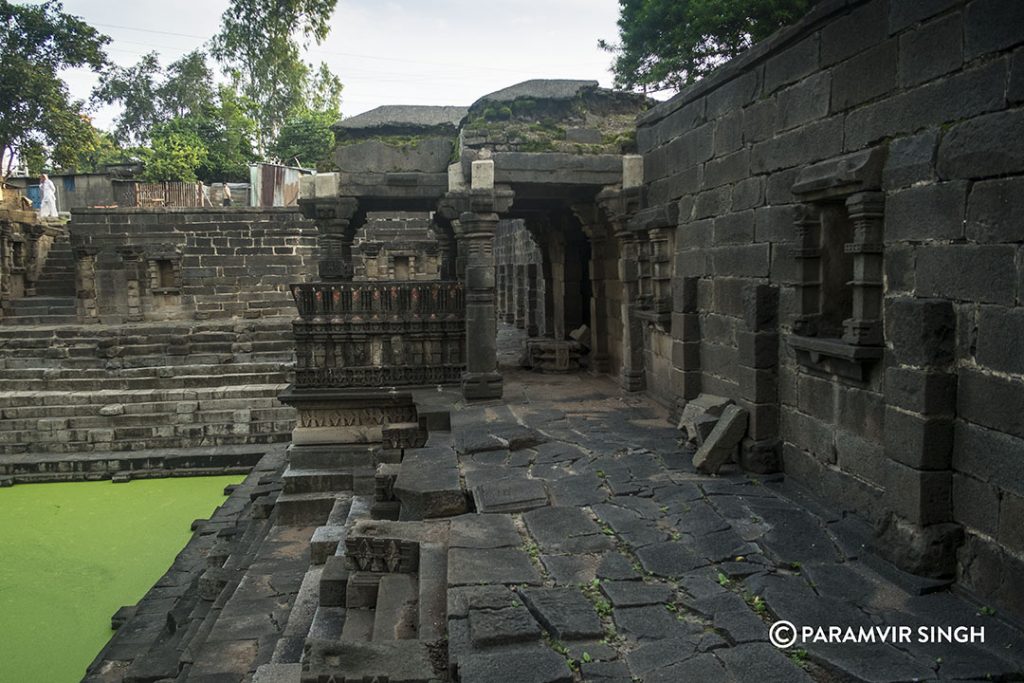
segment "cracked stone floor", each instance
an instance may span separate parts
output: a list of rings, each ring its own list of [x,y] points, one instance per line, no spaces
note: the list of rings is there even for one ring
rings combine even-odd
[[[503,325],[499,337],[506,392],[502,401],[462,406],[452,413],[453,436],[467,490],[500,480],[505,490],[533,491],[537,485],[516,482],[541,481],[551,503],[488,525],[491,542],[450,560],[449,589],[449,639],[452,656],[467,655],[460,667],[463,680],[496,680],[494,674],[537,653],[534,667],[507,680],[563,680],[541,672],[552,651],[565,658],[576,681],[797,681],[1022,680],[1024,669],[1024,635],[1015,625],[955,592],[895,570],[870,552],[871,529],[857,519],[835,514],[780,476],[752,476],[733,469],[715,477],[695,474],[662,407],[642,396],[624,395],[610,379],[579,374],[547,375],[514,369],[520,333]],[[984,643],[920,644],[799,643],[783,651],[769,644],[769,626],[779,619],[803,626],[871,627],[893,625],[917,627],[984,626]],[[522,582],[517,589],[496,585]]]

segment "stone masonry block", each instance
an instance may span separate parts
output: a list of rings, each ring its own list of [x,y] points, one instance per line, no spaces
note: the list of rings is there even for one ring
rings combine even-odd
[[[691,370],[699,370],[701,366],[700,361],[700,341],[688,342],[684,342],[674,341],[672,345],[672,365],[676,368],[686,371]]]
[[[955,425],[953,466],[956,471],[966,473],[979,480],[991,483],[999,488],[1024,496],[1024,457],[1020,457],[1024,450],[1024,439],[983,427],[958,419]]]
[[[849,14],[834,21],[823,29],[821,37],[821,65],[826,66],[839,62],[872,46],[882,42],[888,34],[888,22],[887,9],[889,3],[875,0],[856,9]]]
[[[944,470],[950,468],[953,442],[953,426],[951,420],[945,418],[931,419],[890,407],[885,412],[885,453],[890,459],[921,470]]]
[[[747,430],[747,412],[736,405],[730,405],[724,409],[720,418],[714,429],[697,451],[693,458],[693,465],[699,471],[705,473],[716,473],[736,451],[737,446]]]
[[[741,331],[737,332],[738,360],[741,365],[760,369],[773,368],[778,365],[779,345],[779,339],[777,334],[770,332],[759,332]]]
[[[1019,437],[1024,437],[1024,380],[1004,378],[962,368],[959,374],[959,379],[957,396],[958,414],[965,419],[1001,432]]]
[[[1006,62],[997,61],[983,64],[977,67],[959,72],[950,77],[936,80],[904,92],[852,110],[845,120],[845,150],[859,150],[870,144],[901,133],[912,133],[930,125],[936,125],[970,118],[1002,108],[1005,102],[1006,76]],[[944,175],[940,173],[941,178],[965,178],[971,175]]]
[[[776,94],[776,123],[779,130],[787,130],[826,117],[829,112],[829,94],[833,76],[828,72],[818,72]]]
[[[915,2],[891,2],[889,10],[889,30],[891,34],[896,34],[911,25],[931,17],[958,3],[960,0],[919,0]]]
[[[897,298],[887,300],[885,309],[886,339],[891,344],[896,361],[904,364],[922,366],[947,364],[953,360],[955,333],[955,317],[952,305],[948,300]]]
[[[997,539],[1010,550],[1017,553],[1024,553],[1024,509],[1024,498],[1010,493],[1003,494],[1000,507],[999,524]]]
[[[1011,47],[1024,41],[1019,27],[1024,26],[1024,5],[1016,0],[976,0],[968,5],[964,21],[965,42],[964,47],[965,58],[969,60],[983,54]]]
[[[941,178],[981,178],[1019,173],[1024,169],[1024,110],[1018,109],[975,117],[952,127],[943,138],[938,151],[938,171]]]
[[[777,327],[778,321],[778,288],[770,285],[754,284],[743,285],[742,293],[743,315],[745,325],[747,330],[755,332],[771,330]]]
[[[1024,242],[1024,221],[1020,220],[1024,213],[1024,177],[977,182],[973,185],[968,202],[966,232],[967,239],[978,243]]]
[[[891,193],[887,197],[885,213],[885,238],[887,242],[930,239],[943,240],[955,240],[963,237],[967,187],[966,181],[949,182],[917,186]]]
[[[767,277],[770,271],[770,244],[750,244],[722,247],[718,247],[708,250],[710,256],[714,274],[718,276],[749,277]]]
[[[955,519],[966,527],[994,537],[997,533],[999,516],[999,493],[996,487],[968,476],[954,472],[952,493],[953,515]]]
[[[701,337],[700,315],[696,313],[673,313],[671,320],[673,337],[677,340],[682,342],[699,341]]]
[[[978,363],[990,369],[1007,373],[1024,374],[1024,350],[1020,347],[1024,336],[1024,309],[1019,307],[1007,308],[996,306],[985,306],[980,308],[977,326],[976,356]]]
[[[894,38],[873,47],[854,57],[835,66],[833,73],[831,99],[831,112],[842,111],[882,96],[892,91],[896,86],[897,42]]]
[[[955,374],[912,369],[903,367],[894,367],[886,369],[885,380],[885,396],[888,404],[908,411],[933,416],[952,416],[955,410],[957,378]]]
[[[704,167],[703,187],[711,188],[726,184],[733,183],[746,177],[749,173],[749,150],[743,149],[723,156],[717,157],[707,162]]]
[[[741,365],[736,368],[741,394],[745,399],[759,403],[763,403],[775,401],[778,395],[778,379],[774,370],[748,368]]]
[[[883,186],[887,189],[905,187],[918,182],[932,180],[934,173],[935,155],[939,137],[938,130],[933,128],[914,135],[897,138],[891,142],[883,174]]]
[[[905,33],[899,39],[899,82],[901,87],[909,87],[932,79],[958,69],[963,62],[962,45],[963,22],[961,13],[955,13],[935,20],[916,30]]]
[[[916,270],[917,294],[924,296],[937,296],[980,303],[990,303],[1013,305],[1017,277],[1016,250],[1012,245],[951,245],[947,246],[921,246],[916,251]]]
[[[818,67],[819,43],[819,35],[815,33],[805,38],[795,45],[771,57],[766,64],[765,71],[764,94],[771,94],[783,86],[797,81],[815,71]]]
[[[952,516],[951,504],[952,472],[948,470],[938,471],[922,471],[891,460],[887,465],[886,495],[889,507],[903,518],[916,525],[926,525],[950,521]]]

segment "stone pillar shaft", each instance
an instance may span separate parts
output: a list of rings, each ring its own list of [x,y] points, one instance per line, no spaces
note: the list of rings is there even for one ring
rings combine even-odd
[[[623,297],[621,315],[623,323],[623,365],[620,377],[621,386],[628,391],[639,391],[645,389],[643,332],[642,323],[635,314],[634,305],[639,296],[638,248],[639,244],[635,235],[620,224],[616,226],[615,236],[619,241],[620,247],[619,270],[619,278],[623,285]]]
[[[497,371],[496,338],[494,244],[494,238],[498,220],[497,213],[481,212],[463,212],[460,217],[466,258],[466,320],[467,327],[466,370],[462,383],[463,395],[468,399],[481,399],[500,398],[502,394],[502,377]]]

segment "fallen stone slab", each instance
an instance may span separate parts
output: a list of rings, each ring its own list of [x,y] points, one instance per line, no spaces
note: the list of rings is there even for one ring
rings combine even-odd
[[[581,591],[575,588],[538,588],[521,590],[520,594],[530,611],[543,626],[556,638],[563,640],[595,639],[603,636],[603,627],[592,602],[583,595]]]
[[[661,583],[646,583],[638,581],[605,581],[600,584],[600,589],[609,600],[614,607],[632,607],[654,605],[664,605],[670,603],[674,597],[674,592],[671,586]]]
[[[543,481],[538,479],[526,479],[518,477],[514,477],[485,482],[473,488],[472,493],[477,511],[483,513],[507,513],[524,512],[548,505],[548,497],[547,490]]]
[[[564,658],[547,647],[538,646],[530,649],[519,648],[512,650],[470,654],[461,658],[459,666],[459,680],[474,683],[507,683],[512,680],[518,683],[571,683],[573,676]]]
[[[452,516],[464,513],[468,507],[465,494],[461,487],[457,456],[452,448],[423,448],[409,451],[402,463],[394,485],[394,495],[401,503],[400,520],[418,520]]]
[[[466,548],[487,548],[516,547],[522,544],[522,540],[511,517],[503,514],[467,514],[451,519],[450,526],[449,546],[453,548],[461,547]]]
[[[614,548],[614,541],[602,532],[595,522],[581,509],[570,507],[547,507],[537,509],[524,514],[523,519],[527,527],[543,551],[551,553],[592,553]]]
[[[521,606],[495,610],[489,609],[471,609],[468,615],[470,639],[474,648],[523,642],[539,641],[542,635],[540,627],[528,609]]]
[[[540,575],[524,551],[510,548],[483,549],[467,548],[453,548],[449,551],[448,562],[448,586],[455,586],[494,584],[519,584],[540,585],[541,581]]]
[[[393,683],[425,683],[442,678],[434,668],[430,650],[425,643],[417,640],[404,640],[369,642],[311,640],[307,641],[303,677],[313,680],[328,680],[332,677],[348,680],[387,680]]]
[[[688,401],[683,409],[678,425],[678,429],[684,432],[684,439],[691,441],[695,441],[699,430],[697,424],[700,419],[707,417],[716,418],[720,417],[726,407],[733,404],[732,400],[726,397],[703,393],[695,398]]]
[[[714,474],[732,457],[746,432],[748,419],[747,411],[734,405],[725,407],[719,420],[710,434],[694,455],[692,463],[699,473]]]

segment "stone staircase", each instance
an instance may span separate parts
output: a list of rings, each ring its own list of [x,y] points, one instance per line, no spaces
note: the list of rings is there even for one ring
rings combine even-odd
[[[48,253],[35,288],[35,295],[10,301],[5,306],[4,325],[43,325],[74,324],[77,320],[75,280],[76,276],[75,263],[68,235],[62,235],[55,240]]]
[[[279,403],[276,398],[287,384],[292,357],[289,319],[266,320],[145,324],[112,328],[93,326],[0,328],[0,454],[117,451],[287,442],[294,423],[294,410]]]
[[[439,681],[445,668],[444,640],[446,628],[449,520],[422,518],[448,510],[465,511],[468,502],[458,478],[427,476],[419,486],[420,475],[436,469],[449,473],[438,455],[447,451],[455,461],[450,436],[434,433],[428,441],[422,425],[445,423],[428,410],[420,418],[420,424],[393,425],[385,430],[384,448],[351,447],[330,463],[321,455],[293,449],[275,504],[276,523],[304,527],[317,524],[310,543],[310,565],[285,630],[270,663],[258,667],[253,681],[327,680],[340,675],[345,680]],[[439,490],[438,483],[455,489]]]

